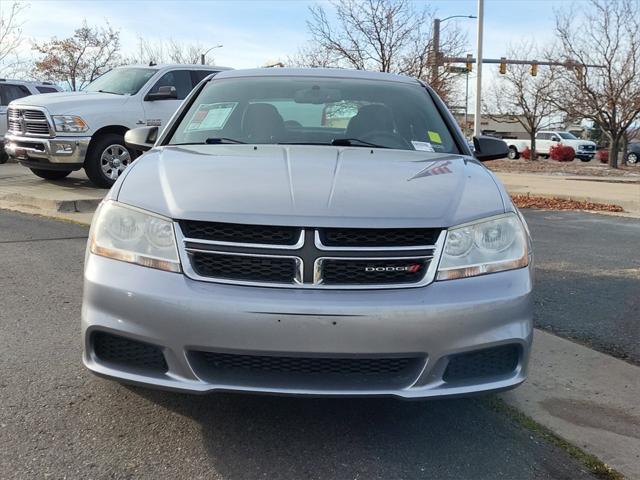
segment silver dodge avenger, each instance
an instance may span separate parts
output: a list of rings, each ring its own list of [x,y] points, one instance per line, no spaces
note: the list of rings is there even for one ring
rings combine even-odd
[[[344,70],[261,69],[226,71],[205,79],[188,97],[163,131],[150,126],[129,131],[125,139],[131,148],[147,151],[119,178],[95,214],[87,250],[82,315],[84,363],[92,372],[124,382],[188,392],[238,391],[302,395],[383,395],[410,398],[444,397],[507,389],[524,382],[532,338],[532,253],[527,226],[498,179],[480,162],[507,155],[505,143],[492,137],[475,137],[473,154],[450,113],[431,88],[419,80],[398,75]]]

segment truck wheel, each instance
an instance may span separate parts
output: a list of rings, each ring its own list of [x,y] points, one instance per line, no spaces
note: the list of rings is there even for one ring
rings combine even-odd
[[[7,162],[8,160],[8,156],[4,150],[2,146],[0,146],[0,164],[3,164]]]
[[[62,179],[68,176],[72,171],[60,170],[48,170],[42,169],[30,168],[31,171],[37,176],[44,179],[51,180],[57,180]]]
[[[109,133],[98,137],[91,145],[88,151],[84,166],[85,171],[88,177],[94,185],[103,188],[110,188],[130,163],[134,157],[132,153],[125,145],[123,136],[118,134]]]
[[[520,155],[516,148],[512,146],[513,147],[509,147],[508,154],[508,158],[512,160],[518,159],[520,156]]]
[[[634,152],[632,152],[628,154],[627,159],[627,163],[632,164],[636,164],[638,161],[638,154]]]

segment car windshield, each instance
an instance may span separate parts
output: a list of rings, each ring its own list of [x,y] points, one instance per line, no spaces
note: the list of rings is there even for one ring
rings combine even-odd
[[[350,78],[301,77],[284,76],[214,79],[205,87],[186,113],[170,139],[169,144],[231,143],[332,145],[366,147],[373,147],[453,153],[459,153],[456,145],[438,110],[425,88],[417,84],[392,81]]]
[[[561,138],[566,139],[576,140],[577,138],[576,136],[568,132],[560,132],[558,133]]]
[[[116,68],[104,74],[85,87],[83,91],[96,92],[102,92],[123,95],[135,95],[142,87],[158,70],[147,68]]]

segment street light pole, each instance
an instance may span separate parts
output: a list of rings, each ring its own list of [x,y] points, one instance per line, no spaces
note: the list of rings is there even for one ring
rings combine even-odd
[[[439,74],[439,67],[441,62],[440,41],[440,34],[441,24],[451,19],[458,18],[468,18],[472,19],[477,17],[470,15],[453,15],[443,19],[435,18],[433,20],[433,37],[432,41],[433,45],[432,48],[433,52],[431,61],[433,66],[431,74],[431,81],[430,79],[431,86],[435,88]]]
[[[481,95],[482,91],[482,72],[483,28],[484,6],[484,0],[478,0],[478,11],[477,18],[478,16],[477,29],[477,47],[476,64],[477,68],[476,89],[476,98],[474,120],[474,136],[478,136],[481,135],[481,115],[482,99]]]
[[[216,45],[208,49],[208,50],[201,54],[200,59],[201,66],[206,64],[206,55],[212,50],[217,48],[221,48],[224,46],[221,44],[217,45]]]

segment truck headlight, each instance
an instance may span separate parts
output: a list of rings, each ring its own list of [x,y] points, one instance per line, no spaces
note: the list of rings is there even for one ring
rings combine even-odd
[[[60,132],[73,133],[84,132],[88,130],[88,126],[84,120],[80,116],[66,115],[59,116],[52,116],[56,131]]]
[[[524,267],[528,265],[529,258],[528,237],[524,226],[516,214],[511,213],[502,216],[479,220],[471,223],[449,229],[447,235],[437,274],[437,280],[446,280],[462,278]]]
[[[90,239],[90,250],[93,254],[140,265],[172,272],[181,272],[172,220],[149,212],[112,201],[105,201],[97,211],[91,228]]]

